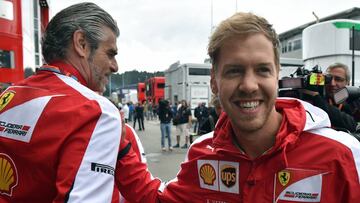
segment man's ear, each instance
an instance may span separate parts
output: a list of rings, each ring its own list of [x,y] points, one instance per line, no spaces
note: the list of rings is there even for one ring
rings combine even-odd
[[[218,91],[216,79],[216,74],[214,70],[214,67],[212,67],[211,72],[211,77],[210,81],[211,89],[213,94],[216,95],[218,94]]]
[[[80,30],[78,30],[73,33],[73,43],[74,49],[77,54],[82,57],[86,57],[88,50],[87,42],[86,41],[84,32]]]

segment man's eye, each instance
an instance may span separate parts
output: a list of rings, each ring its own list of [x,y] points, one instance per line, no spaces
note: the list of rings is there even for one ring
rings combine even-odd
[[[270,69],[267,67],[260,67],[259,70],[259,72],[270,72]]]
[[[271,69],[268,67],[260,67],[258,70],[259,73],[262,74],[270,74],[271,73]]]
[[[226,74],[232,74],[241,73],[241,70],[237,68],[230,68],[232,69],[228,69],[226,72]]]
[[[334,80],[337,82],[343,82],[346,80],[344,78],[336,76],[334,76]]]
[[[112,51],[108,51],[110,52],[107,52],[108,57],[110,58],[114,58],[117,54],[117,52]]]

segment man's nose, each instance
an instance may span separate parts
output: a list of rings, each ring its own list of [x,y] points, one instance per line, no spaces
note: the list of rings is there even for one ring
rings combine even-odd
[[[257,78],[254,73],[251,72],[247,72],[241,79],[239,87],[240,91],[241,90],[248,93],[251,93],[257,90],[258,88],[258,83]]]
[[[335,77],[332,77],[331,80],[331,84],[332,86],[336,86],[336,84]]]
[[[110,66],[110,70],[113,72],[117,72],[118,70],[118,65],[116,60],[115,59],[111,61]]]

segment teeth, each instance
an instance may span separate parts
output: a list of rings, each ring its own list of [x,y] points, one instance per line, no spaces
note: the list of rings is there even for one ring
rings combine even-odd
[[[259,101],[252,101],[250,102],[242,102],[238,105],[242,108],[255,108],[259,105]]]

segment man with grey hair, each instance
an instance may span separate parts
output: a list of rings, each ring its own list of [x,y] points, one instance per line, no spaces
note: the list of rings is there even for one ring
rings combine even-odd
[[[326,74],[331,75],[331,82],[325,85],[325,98],[315,91],[305,90],[301,91],[306,94],[310,95],[309,100],[312,104],[324,110],[329,116],[332,126],[336,129],[345,131],[350,132],[355,132],[357,128],[357,123],[352,115],[352,111],[348,103],[345,101],[340,104],[336,104],[333,98],[335,93],[349,85],[350,81],[350,72],[348,66],[342,63],[334,63],[329,66],[326,70]]]
[[[0,97],[0,202],[20,202],[37,203],[60,202],[111,202],[118,193],[113,196],[114,188],[114,174],[123,127],[119,112],[113,104],[104,97],[100,96],[109,80],[110,74],[119,70],[115,57],[117,50],[116,40],[119,35],[119,30],[115,21],[108,13],[93,3],[79,3],[64,9],[55,15],[47,26],[42,43],[42,52],[46,64],[39,68],[36,74],[7,88]]]

